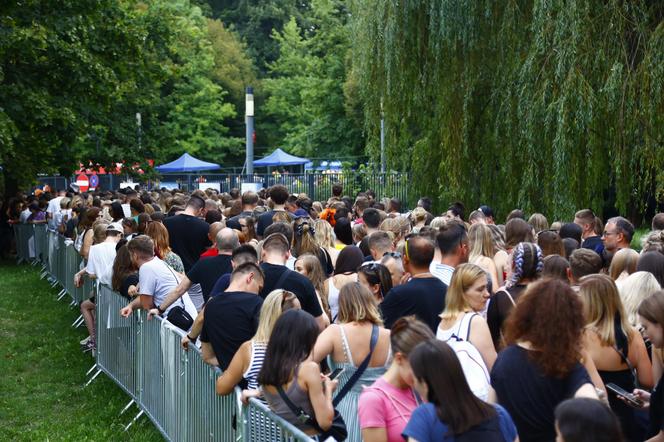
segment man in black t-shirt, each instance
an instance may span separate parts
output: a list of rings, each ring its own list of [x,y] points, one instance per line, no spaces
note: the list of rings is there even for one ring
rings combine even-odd
[[[290,255],[290,244],[284,235],[280,233],[274,233],[267,237],[263,243],[261,255],[261,268],[265,276],[265,282],[260,294],[263,299],[272,291],[276,289],[283,289],[293,292],[297,297],[303,309],[312,315],[322,330],[330,323],[327,316],[323,313],[319,299],[311,282],[304,276],[287,268],[285,264]]]
[[[252,191],[248,191],[243,193],[241,199],[242,207],[242,211],[240,214],[230,218],[226,222],[226,226],[238,230],[242,231],[239,221],[242,218],[253,215],[253,210],[257,207],[259,199],[257,194]]]
[[[274,205],[273,209],[261,214],[258,218],[256,229],[256,233],[259,238],[262,238],[265,228],[272,224],[275,212],[283,212],[288,213],[285,209],[285,204],[288,198],[289,193],[285,186],[281,185],[275,185],[270,188],[269,193],[269,197],[272,201]]]
[[[388,292],[380,306],[386,328],[390,328],[397,319],[405,316],[414,315],[426,324],[436,333],[440,320],[439,316],[444,309],[447,286],[441,281],[430,273],[429,268],[434,256],[435,246],[433,242],[427,238],[418,236],[405,241],[404,255],[402,257],[405,270],[411,274],[411,278],[407,283],[393,288]]]
[[[189,271],[193,265],[198,260],[200,256],[211,243],[208,238],[208,233],[209,225],[199,217],[205,207],[205,201],[197,195],[191,195],[184,212],[178,215],[167,218],[162,222],[168,230],[170,245],[173,251],[181,258],[185,271]]]
[[[227,290],[223,295],[212,298],[205,306],[202,332],[200,336],[202,354],[205,362],[212,365],[217,365],[223,370],[227,369],[235,353],[243,343],[251,339],[256,332],[263,300],[258,294],[263,285],[264,279],[262,272],[255,263],[246,263],[239,266],[233,271],[230,284]]]
[[[194,265],[181,280],[175,288],[169,292],[164,300],[157,308],[150,311],[149,316],[161,314],[173,303],[195,284],[200,284],[205,302],[207,302],[214,285],[221,276],[232,271],[231,257],[233,250],[239,246],[239,240],[237,235],[232,229],[224,228],[217,233],[216,241],[219,252],[218,256],[205,258],[198,261]]]

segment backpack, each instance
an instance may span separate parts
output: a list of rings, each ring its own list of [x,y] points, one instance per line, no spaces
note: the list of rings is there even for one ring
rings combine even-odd
[[[488,370],[479,351],[469,340],[470,326],[473,317],[478,315],[474,313],[470,314],[466,313],[461,320],[457,329],[450,338],[445,341],[455,352],[461,364],[465,376],[469,386],[473,393],[479,398],[485,401],[488,399],[490,384],[490,378]]]

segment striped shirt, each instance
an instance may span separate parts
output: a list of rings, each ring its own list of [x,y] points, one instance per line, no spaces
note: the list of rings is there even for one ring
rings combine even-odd
[[[248,389],[258,389],[259,387],[257,380],[258,375],[262,367],[267,346],[267,343],[257,342],[253,340],[251,342],[251,357],[248,369],[243,375],[244,379],[247,381]]]

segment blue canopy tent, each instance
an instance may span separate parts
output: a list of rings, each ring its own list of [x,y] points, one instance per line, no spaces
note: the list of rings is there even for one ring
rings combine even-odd
[[[158,172],[191,172],[221,169],[221,166],[217,164],[203,161],[196,158],[185,152],[181,157],[169,163],[164,164],[155,168]]]
[[[278,148],[269,155],[261,159],[257,160],[253,162],[254,167],[264,167],[281,166],[304,165],[310,161],[308,159],[294,156],[285,152],[279,148]]]

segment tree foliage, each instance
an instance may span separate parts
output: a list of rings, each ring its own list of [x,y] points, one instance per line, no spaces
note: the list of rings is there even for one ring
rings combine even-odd
[[[241,148],[241,141],[228,135],[226,120],[236,115],[234,106],[227,101],[225,92],[214,76],[215,61],[213,48],[208,37],[207,23],[199,8],[193,7],[188,0],[155,0],[148,3],[138,1],[81,0],[77,1],[10,2],[2,4],[0,48],[0,157],[9,189],[28,184],[39,173],[60,172],[68,176],[82,162],[92,161],[107,165],[123,160],[128,164],[145,163],[148,158],[159,160],[172,159],[187,151],[220,162],[228,152]],[[142,127],[139,135],[136,119],[137,111],[142,115]],[[137,148],[140,135],[142,149]]]
[[[344,91],[347,62],[350,49],[350,30],[347,24],[348,13],[343,2],[334,0],[313,0],[312,5],[313,13],[309,18],[310,28],[302,29],[292,17],[281,33],[274,32],[274,40],[278,43],[280,52],[277,60],[269,65],[269,77],[263,81],[263,88],[268,97],[264,107],[268,117],[275,122],[269,129],[284,148],[296,154],[324,158],[355,155],[362,150],[361,120],[355,119],[348,113]]]
[[[517,206],[569,219],[575,208],[587,206],[600,210],[607,199],[623,212],[643,209],[649,194],[664,194],[664,3],[645,0],[626,1],[618,0],[513,0],[499,3],[491,0],[444,0],[437,2],[374,0],[355,0],[351,3],[354,20],[353,69],[365,107],[365,122],[369,138],[368,148],[376,158],[381,105],[386,119],[389,166],[410,169],[416,177],[416,191],[433,194],[442,202],[460,199],[472,206],[488,201],[505,210]]]

